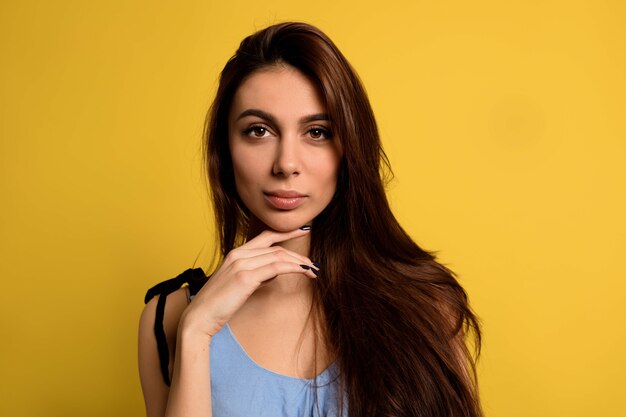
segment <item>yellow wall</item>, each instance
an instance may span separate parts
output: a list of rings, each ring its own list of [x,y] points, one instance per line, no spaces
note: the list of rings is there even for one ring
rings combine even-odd
[[[2,1],[0,8],[0,267],[0,416],[139,416],[144,412],[136,368],[136,328],[145,290],[155,282],[174,276],[191,265],[199,253],[201,266],[211,257],[211,217],[200,177],[199,139],[204,114],[215,89],[218,71],[245,35],[270,23],[294,18],[317,24],[333,38],[359,72],[369,92],[396,176],[388,192],[401,222],[424,248],[440,251],[441,260],[457,271],[484,323],[485,341],[479,376],[487,417],[626,416],[626,331],[624,327],[626,282],[626,131],[624,121],[626,89],[626,10],[624,1],[526,1],[352,2],[325,0],[298,3],[289,0],[156,2],[152,1],[27,1]]]

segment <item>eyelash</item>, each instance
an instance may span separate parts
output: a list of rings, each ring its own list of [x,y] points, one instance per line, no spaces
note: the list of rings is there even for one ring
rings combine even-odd
[[[324,138],[313,138],[311,139],[318,140],[328,140],[332,138],[333,137],[332,132],[327,129],[320,127],[311,127],[313,128],[309,129],[307,133],[311,133],[313,131],[319,131],[323,136],[324,134]]]
[[[322,141],[331,139],[333,136],[331,131],[325,128],[319,127],[311,127],[306,133],[310,133],[313,131],[319,131],[319,134],[325,137],[314,138],[310,138],[315,141]],[[249,136],[254,132],[263,129],[264,133],[269,132],[269,129],[262,125],[253,125],[246,129],[242,132],[244,135]],[[252,136],[258,139],[265,137],[263,136]]]
[[[262,129],[263,130],[266,132],[268,132],[270,130],[265,127],[261,125],[253,125],[248,128],[244,130],[243,131],[242,133],[247,136],[250,136],[251,133]],[[261,138],[262,137],[254,136],[257,138]]]

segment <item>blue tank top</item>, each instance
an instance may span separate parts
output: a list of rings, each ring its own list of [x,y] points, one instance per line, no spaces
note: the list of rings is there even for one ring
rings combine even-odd
[[[236,339],[227,323],[212,339],[210,347],[210,358],[212,409],[214,417],[246,417],[253,416],[268,417],[289,416],[322,417],[339,417],[339,395],[340,389],[338,367],[335,363],[331,365],[314,379],[303,379],[282,375],[263,368],[251,359]],[[348,416],[346,405],[343,416]]]

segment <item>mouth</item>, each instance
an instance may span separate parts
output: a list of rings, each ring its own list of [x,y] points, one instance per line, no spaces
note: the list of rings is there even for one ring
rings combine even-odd
[[[308,196],[292,191],[284,191],[281,190],[277,191],[264,192],[265,199],[275,208],[282,210],[289,210],[294,209],[301,205],[305,200]]]

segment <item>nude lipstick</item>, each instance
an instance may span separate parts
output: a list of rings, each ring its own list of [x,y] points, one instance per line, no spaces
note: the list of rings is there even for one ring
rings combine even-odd
[[[278,191],[274,191],[264,192],[265,199],[274,207],[281,210],[289,210],[294,209],[298,207],[303,204],[307,196],[293,191],[276,190]]]

